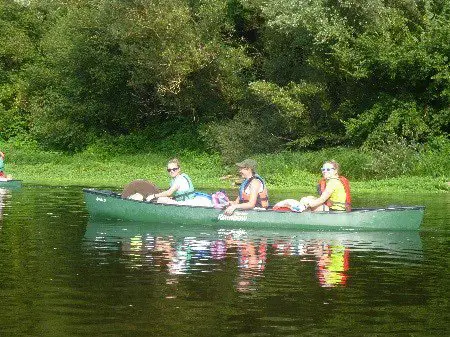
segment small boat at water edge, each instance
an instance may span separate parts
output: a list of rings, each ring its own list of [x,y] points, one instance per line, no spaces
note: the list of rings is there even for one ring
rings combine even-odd
[[[117,219],[147,222],[162,224],[203,225],[217,226],[223,228],[249,228],[253,227],[262,228],[273,228],[303,230],[321,230],[334,231],[351,230],[366,231],[389,230],[399,231],[418,230],[423,219],[424,211],[424,206],[395,206],[383,208],[362,208],[354,209],[350,212],[305,212],[301,213],[266,210],[237,210],[231,215],[224,215],[223,210],[208,207],[162,204],[125,199],[115,192],[92,189],[83,189],[86,206],[91,217],[95,219]]]
[[[16,189],[21,187],[22,185],[22,180],[8,179],[10,180],[0,180],[0,188],[9,189]]]

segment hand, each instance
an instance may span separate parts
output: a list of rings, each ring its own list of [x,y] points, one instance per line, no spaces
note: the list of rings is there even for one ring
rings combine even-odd
[[[155,199],[155,195],[153,194],[149,195],[148,195],[146,199],[147,202],[149,202],[154,199]]]
[[[238,205],[233,205],[233,204],[229,206],[225,209],[224,214],[227,215],[232,215],[237,206]]]

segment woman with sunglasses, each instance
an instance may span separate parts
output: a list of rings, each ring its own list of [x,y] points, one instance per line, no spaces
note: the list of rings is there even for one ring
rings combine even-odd
[[[167,167],[167,171],[171,178],[170,186],[168,190],[158,193],[150,195],[146,198],[147,202],[155,198],[158,198],[158,202],[166,203],[170,203],[174,201],[179,202],[183,202],[195,198],[194,187],[190,178],[187,174],[181,172],[181,168],[180,163],[178,159],[174,158],[169,161]]]
[[[340,166],[337,162],[332,160],[324,163],[321,169],[323,178],[319,182],[318,191],[320,195],[319,197],[308,196],[301,199],[300,204],[305,208],[315,212],[320,211],[351,211],[351,201],[350,186],[348,180],[344,177],[339,175],[339,170]]]

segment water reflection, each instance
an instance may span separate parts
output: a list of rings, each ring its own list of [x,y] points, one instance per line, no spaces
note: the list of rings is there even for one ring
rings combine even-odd
[[[320,245],[316,253],[317,259],[317,276],[320,283],[323,287],[332,287],[340,285],[344,286],[346,284],[347,276],[346,272],[349,266],[349,249],[340,243],[337,242],[332,244],[324,243]]]
[[[347,287],[351,265],[351,260],[361,252],[366,252],[376,255],[389,255],[393,260],[398,259],[402,261],[422,260],[422,246],[419,232],[300,232],[286,231],[280,232],[265,230],[240,230],[209,229],[202,227],[166,227],[139,223],[119,222],[100,223],[90,221],[85,232],[85,247],[90,251],[99,252],[97,260],[101,264],[108,264],[108,254],[119,254],[126,268],[158,271],[165,274],[167,284],[177,284],[180,277],[197,273],[212,272],[237,269],[234,278],[235,289],[241,293],[258,291],[259,283],[264,279],[267,266],[278,258],[294,259],[297,265],[312,266],[310,275],[302,275],[302,278],[313,278],[320,287]]]
[[[0,220],[4,219],[3,218],[4,199],[5,196],[8,190],[0,188]],[[0,230],[2,226],[1,227],[1,222],[0,225]]]

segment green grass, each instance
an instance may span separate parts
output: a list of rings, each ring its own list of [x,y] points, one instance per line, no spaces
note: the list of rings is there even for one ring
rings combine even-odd
[[[172,155],[157,153],[135,154],[87,151],[73,155],[24,149],[7,149],[3,148],[6,153],[6,172],[12,174],[14,178],[23,180],[24,184],[54,185],[59,186],[108,187],[120,188],[134,179],[148,179],[163,189],[168,186],[169,178],[165,170],[167,161]],[[320,176],[319,169],[324,159],[333,158],[340,162],[345,176],[350,176],[353,193],[379,191],[392,193],[406,191],[429,192],[450,191],[448,176],[412,176],[402,175],[393,177],[369,176],[370,169],[363,171],[364,165],[370,168],[370,157],[356,150],[342,149],[329,149],[317,152],[259,155],[254,157],[260,164],[259,172],[266,180],[271,191],[309,191],[315,193],[316,185]],[[182,163],[183,171],[189,174],[197,188],[215,190],[231,188],[234,178],[225,180],[220,178],[231,173],[237,178],[237,171],[234,165],[224,165],[219,156],[197,152],[182,152],[178,157]]]

